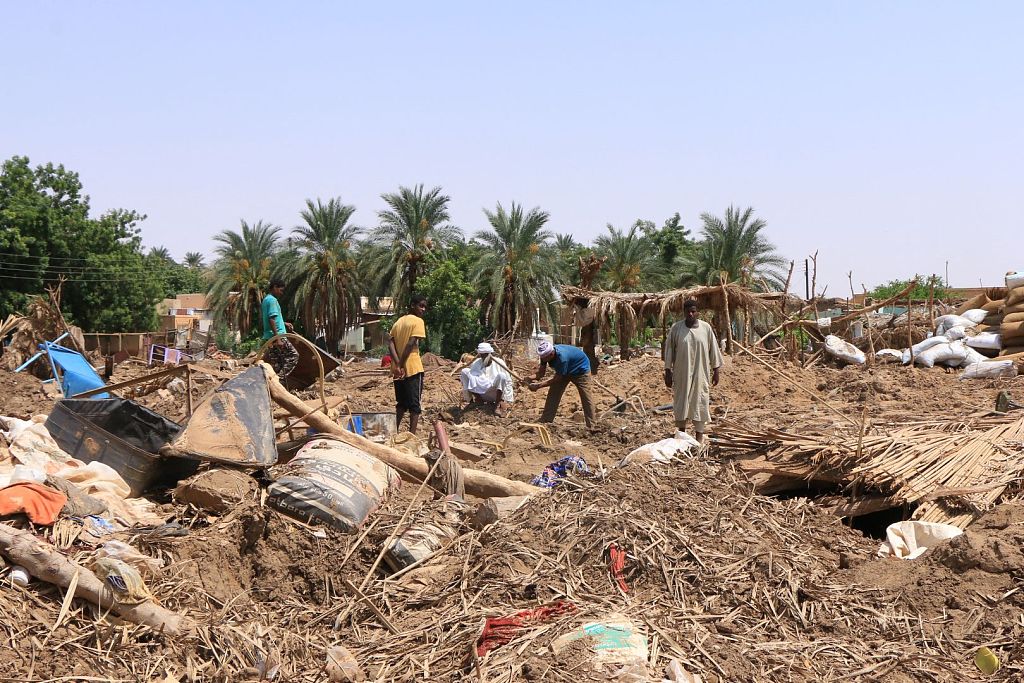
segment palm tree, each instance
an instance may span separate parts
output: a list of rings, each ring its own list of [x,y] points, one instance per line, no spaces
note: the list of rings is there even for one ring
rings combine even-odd
[[[379,289],[392,294],[397,300],[414,291],[417,280],[425,270],[427,257],[461,235],[460,231],[449,223],[448,205],[450,198],[443,194],[439,186],[425,192],[421,183],[413,188],[400,187],[398,193],[388,193],[381,195],[390,209],[378,212],[379,226],[373,231],[372,240],[380,249],[377,265],[379,276]]]
[[[554,247],[559,253],[564,254],[575,251],[577,249],[582,246],[571,233],[559,233],[554,236]]]
[[[349,223],[356,207],[344,204],[339,198],[332,198],[327,202],[306,200],[306,208],[300,214],[305,224],[294,228],[285,269],[295,311],[300,312],[306,330],[312,334],[323,333],[331,350],[335,349],[347,330],[359,321],[361,285],[356,254],[356,240],[360,230]]]
[[[174,263],[173,259],[168,249],[162,245],[157,247],[152,247],[148,254],[151,258],[158,259],[162,261]]]
[[[626,233],[609,224],[607,226],[608,234],[600,236],[595,240],[596,251],[606,258],[601,278],[609,289],[620,292],[635,292],[650,287],[658,280],[661,268],[657,250],[651,242],[641,232],[643,225],[641,221],[636,221]],[[629,358],[629,345],[636,323],[635,317],[629,319],[624,315],[617,315],[617,333],[620,349],[620,357],[624,360]]]
[[[186,252],[183,262],[186,267],[199,270],[204,267],[204,257],[202,253],[194,251]]]
[[[718,285],[724,276],[728,281],[742,284],[754,290],[781,289],[785,280],[783,272],[787,262],[776,252],[774,245],[760,232],[766,227],[766,220],[759,218],[752,220],[753,209],[749,207],[741,211],[738,207],[728,206],[723,220],[709,213],[701,213],[703,239],[684,258],[682,275],[685,281],[701,285]]]
[[[602,278],[606,287],[613,291],[624,292],[633,292],[640,291],[646,286],[653,284],[659,271],[659,263],[656,251],[641,232],[639,223],[634,223],[627,232],[619,230],[610,224],[607,225],[608,234],[599,236],[595,241],[596,250],[602,255],[608,257],[602,271]]]
[[[554,302],[558,297],[559,269],[557,253],[548,243],[552,236],[544,227],[550,215],[536,207],[525,213],[522,206],[512,201],[510,210],[506,211],[499,202],[494,212],[483,209],[492,229],[477,232],[475,238],[485,246],[475,264],[471,277],[481,290],[486,289],[491,297],[489,316],[492,325],[500,333],[522,330],[524,325],[532,325],[535,311],[541,311],[550,323],[557,324]]]
[[[215,313],[230,320],[244,337],[252,326],[264,295],[266,286],[271,277],[275,258],[278,254],[278,236],[281,228],[260,220],[251,226],[242,219],[239,232],[226,229],[214,237],[214,241],[219,243],[215,250],[218,257],[213,267],[213,281],[209,295]]]

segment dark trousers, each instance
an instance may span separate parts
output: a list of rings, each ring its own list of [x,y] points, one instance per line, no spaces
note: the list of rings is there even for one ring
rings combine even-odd
[[[583,374],[570,376],[556,375],[553,382],[549,387],[542,416],[540,422],[553,422],[564,391],[570,383],[574,384],[578,390],[587,427],[593,426],[596,418],[592,393],[593,381],[589,372]]]
[[[265,354],[265,357],[268,363],[275,371],[279,377],[283,379],[293,372],[299,360],[299,354],[288,338],[282,338],[268,348]]]

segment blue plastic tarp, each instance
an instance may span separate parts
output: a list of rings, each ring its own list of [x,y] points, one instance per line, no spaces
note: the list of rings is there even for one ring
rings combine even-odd
[[[51,342],[46,342],[40,347],[44,347],[48,354],[55,373],[60,382],[64,397],[71,397],[80,393],[104,387],[105,383],[95,370],[83,356],[77,352]],[[110,398],[109,393],[103,392],[89,397],[95,399],[101,399]]]

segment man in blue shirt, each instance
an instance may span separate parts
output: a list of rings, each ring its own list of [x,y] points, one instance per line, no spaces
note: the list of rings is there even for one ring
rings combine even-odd
[[[285,285],[282,280],[275,278],[269,282],[269,291],[262,301],[261,306],[261,317],[263,333],[262,337],[264,341],[290,331],[290,325],[284,322],[279,300],[283,294]],[[286,337],[281,337],[269,346],[264,357],[282,380],[286,377],[295,369],[299,359],[298,352]]]
[[[570,382],[575,385],[579,393],[586,424],[590,429],[595,426],[595,408],[592,396],[592,385],[590,361],[582,349],[569,345],[553,345],[549,342],[543,340],[537,347],[541,362],[534,382],[530,383],[529,388],[532,392],[545,387],[550,387],[540,422],[553,422],[564,391]],[[554,372],[554,376],[546,381],[541,381],[550,365]]]

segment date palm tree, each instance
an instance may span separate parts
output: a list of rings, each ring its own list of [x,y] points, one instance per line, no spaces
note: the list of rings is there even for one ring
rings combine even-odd
[[[535,312],[540,311],[551,324],[558,324],[554,303],[558,298],[559,271],[558,252],[548,243],[552,236],[544,227],[549,219],[549,214],[536,207],[525,213],[521,205],[513,202],[507,212],[499,202],[494,212],[483,209],[491,228],[476,233],[475,237],[484,247],[474,265],[472,278],[480,291],[487,291],[490,296],[489,320],[498,333],[530,330]]]
[[[426,192],[421,184],[412,188],[400,187],[398,193],[388,193],[381,195],[389,208],[378,213],[379,225],[371,234],[371,240],[378,248],[378,258],[375,264],[379,277],[378,292],[391,294],[398,301],[415,291],[417,280],[425,271],[429,256],[460,236],[460,231],[449,223],[448,204],[450,199],[438,186]]]
[[[684,258],[682,274],[684,282],[701,285],[718,285],[724,275],[730,282],[741,283],[756,291],[768,289],[781,289],[785,283],[784,268],[788,264],[762,232],[767,224],[763,218],[753,218],[753,209],[728,206],[722,219],[707,212],[700,215],[703,223],[702,238]]]
[[[278,253],[280,228],[261,220],[251,225],[242,219],[239,231],[225,230],[215,236],[217,259],[213,266],[213,278],[209,298],[216,315],[230,321],[243,336],[256,324],[261,302],[272,274],[274,263]]]
[[[343,203],[339,198],[332,198],[326,202],[306,200],[306,207],[300,214],[305,224],[294,227],[284,269],[294,309],[301,318],[308,333],[315,335],[323,334],[330,350],[336,350],[346,331],[358,323],[360,315],[360,295],[362,290],[355,245],[360,230],[349,222],[356,208]]]
[[[595,241],[596,250],[600,255],[608,257],[602,269],[602,278],[604,286],[611,291],[624,292],[635,292],[652,287],[661,269],[656,250],[642,232],[639,223],[634,223],[628,231],[622,231],[608,223],[607,228],[608,234],[599,236]]]
[[[186,267],[198,270],[203,269],[205,259],[202,253],[194,251],[186,252],[183,263]]]

